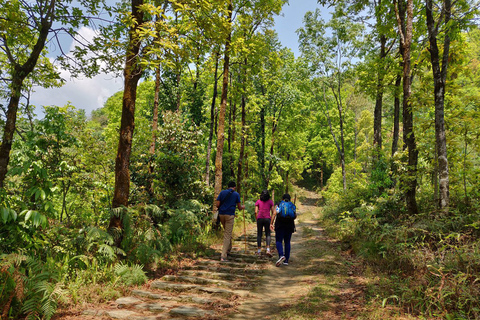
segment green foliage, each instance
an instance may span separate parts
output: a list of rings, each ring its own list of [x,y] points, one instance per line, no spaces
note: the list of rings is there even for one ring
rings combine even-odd
[[[48,319],[52,318],[56,311],[59,297],[64,293],[61,283],[58,282],[57,272],[47,264],[41,262],[34,258],[16,254],[0,255],[0,276],[2,284],[0,288],[0,301],[4,307],[1,311],[4,315],[8,314],[16,316],[22,316],[28,319],[38,319],[36,318]]]
[[[115,265],[114,269],[115,273],[119,278],[119,282],[125,285],[129,286],[136,285],[141,285],[147,282],[147,277],[143,269],[143,265],[134,265],[128,266],[130,265],[120,262]]]

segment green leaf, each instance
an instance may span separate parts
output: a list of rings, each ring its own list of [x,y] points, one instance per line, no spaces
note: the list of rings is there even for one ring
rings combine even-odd
[[[25,222],[27,222],[35,211],[31,210],[28,210],[25,216]]]
[[[7,223],[9,216],[9,212],[7,208],[3,207],[2,207],[0,211],[0,213],[3,223]]]

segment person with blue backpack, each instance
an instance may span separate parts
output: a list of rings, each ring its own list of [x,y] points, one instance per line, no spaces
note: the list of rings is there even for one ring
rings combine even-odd
[[[288,265],[291,249],[291,241],[292,235],[295,231],[295,224],[294,220],[296,219],[296,207],[291,201],[291,196],[287,193],[282,196],[282,201],[278,205],[271,220],[272,222],[270,226],[271,230],[275,230],[276,246],[279,257],[276,263],[277,268],[281,265]]]

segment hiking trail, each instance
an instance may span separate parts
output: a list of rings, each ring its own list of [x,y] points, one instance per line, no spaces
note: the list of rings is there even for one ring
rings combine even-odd
[[[89,320],[123,319],[134,320],[184,319],[280,319],[279,312],[282,319],[293,319],[304,310],[308,310],[309,318],[327,319],[355,319],[364,304],[364,287],[358,264],[352,257],[341,252],[340,243],[328,239],[316,221],[321,209],[316,205],[320,197],[315,193],[300,189],[296,203],[298,215],[296,222],[296,231],[293,235],[291,257],[288,266],[275,267],[275,262],[278,258],[276,253],[274,235],[272,235],[273,258],[254,255],[256,248],[256,227],[252,224],[247,231],[247,252],[245,252],[245,236],[236,234],[232,255],[229,258],[229,262],[220,263],[221,243],[214,247],[216,253],[213,257],[197,259],[174,274],[155,279],[140,288],[131,290],[128,294],[114,301],[79,311],[75,314],[57,315],[54,320],[70,320],[74,319]],[[323,292],[320,307],[316,301],[315,310],[309,310],[312,306],[310,294],[314,290]]]

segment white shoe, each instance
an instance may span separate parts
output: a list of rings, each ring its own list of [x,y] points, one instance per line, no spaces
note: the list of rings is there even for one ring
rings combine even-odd
[[[285,256],[283,256],[279,258],[276,263],[276,267],[279,267],[285,260]]]

